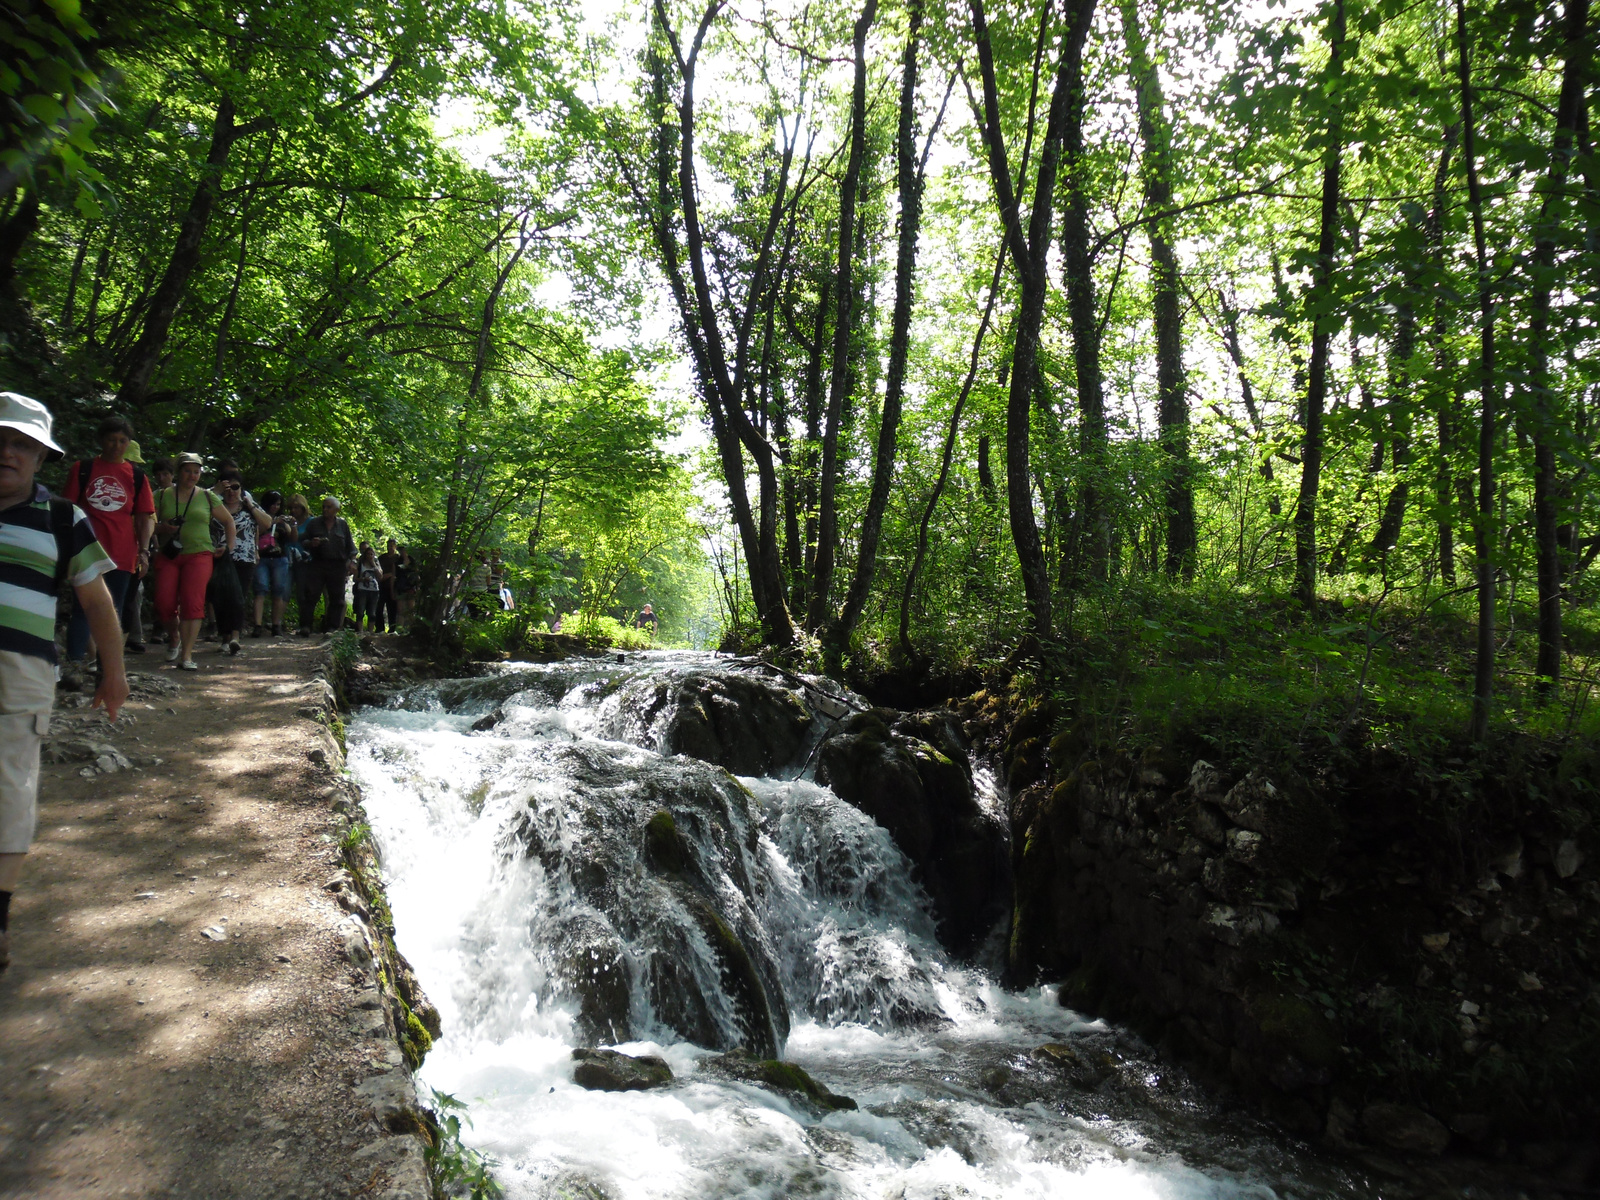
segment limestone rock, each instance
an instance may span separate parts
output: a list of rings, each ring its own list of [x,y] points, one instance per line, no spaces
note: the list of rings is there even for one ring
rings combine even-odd
[[[1190,794],[1197,798],[1211,797],[1220,792],[1220,776],[1218,770],[1206,760],[1196,760],[1191,769],[1187,784]]]
[[[1008,833],[1003,822],[983,807],[975,794],[967,750],[954,718],[941,712],[897,714],[881,709],[851,715],[819,748],[816,779],[886,828],[904,854],[917,865],[922,881],[934,903],[941,939],[957,954],[971,953],[1007,914],[1012,884]]]
[[[1438,1156],[1449,1146],[1450,1132],[1440,1121],[1418,1108],[1395,1103],[1381,1102],[1369,1105],[1363,1110],[1361,1118],[1363,1130],[1370,1139],[1397,1151],[1421,1155]]]
[[[766,776],[796,760],[808,739],[814,719],[787,679],[761,671],[720,668],[651,676],[625,683],[601,718],[602,735],[635,742],[667,754],[682,754],[726,768],[735,775]]]
[[[754,1059],[739,1050],[701,1061],[701,1070],[709,1075],[752,1083],[779,1092],[824,1111],[854,1110],[859,1107],[855,1099],[837,1094],[815,1080],[803,1069],[794,1063],[773,1059]]]
[[[629,1056],[613,1050],[577,1048],[571,1052],[575,1061],[574,1080],[578,1085],[590,1090],[613,1091],[643,1090],[663,1086],[673,1081],[673,1074],[665,1060],[657,1056]]]

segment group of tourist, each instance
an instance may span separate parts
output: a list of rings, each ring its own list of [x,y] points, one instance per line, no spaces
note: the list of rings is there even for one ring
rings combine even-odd
[[[146,652],[142,608],[145,586],[151,585],[154,618],[165,637],[168,661],[185,671],[198,670],[193,651],[209,616],[220,652],[238,655],[243,637],[284,636],[292,600],[298,611],[297,635],[310,636],[319,608],[323,633],[347,626],[378,632],[409,623],[420,581],[410,553],[390,537],[382,554],[353,535],[336,497],[324,497],[315,516],[304,497],[269,490],[253,496],[234,462],[221,462],[208,482],[201,457],[190,452],[145,463],[128,420],[108,416],[97,428],[99,454],[68,465],[58,499],[36,479],[44,463],[66,457],[53,435],[53,417],[42,403],[18,393],[0,391],[0,969],[9,964],[9,902],[34,832],[41,738],[48,730],[58,669],[57,600],[64,583],[73,588],[64,655],[73,663],[95,658],[99,676],[93,702],[114,721],[128,694],[123,654]],[[353,616],[348,617],[347,587],[354,590]]]
[[[168,660],[184,670],[198,669],[192,655],[209,611],[220,651],[238,655],[243,637],[285,636],[291,599],[298,609],[297,635],[309,636],[320,604],[323,633],[344,627],[347,619],[347,584],[354,579],[354,627],[377,632],[407,622],[419,581],[409,553],[390,538],[382,555],[354,537],[337,497],[325,496],[315,517],[304,497],[271,490],[252,495],[235,462],[223,461],[207,484],[203,460],[193,452],[151,462],[148,476],[129,422],[110,416],[99,427],[100,454],[69,467],[63,497],[83,505],[101,543],[117,566],[106,581],[127,633],[127,651],[145,651],[141,605],[143,580],[153,579],[153,615],[166,636]],[[75,608],[67,644],[67,659],[81,661],[88,647],[88,630]]]

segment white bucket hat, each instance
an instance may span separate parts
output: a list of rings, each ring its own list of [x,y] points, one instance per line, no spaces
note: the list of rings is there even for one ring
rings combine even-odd
[[[54,461],[64,457],[64,451],[52,438],[53,419],[51,413],[41,402],[19,393],[6,391],[0,393],[0,427],[8,427],[17,430],[43,445],[48,450],[46,461]]]

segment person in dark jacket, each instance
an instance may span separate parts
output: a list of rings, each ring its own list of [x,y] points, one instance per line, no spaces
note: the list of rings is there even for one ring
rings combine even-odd
[[[323,633],[331,633],[343,627],[346,607],[345,593],[347,580],[354,574],[357,555],[357,545],[347,523],[340,517],[341,503],[336,497],[328,496],[322,500],[321,515],[308,521],[300,542],[311,557],[308,574],[313,594],[320,594],[324,601]]]

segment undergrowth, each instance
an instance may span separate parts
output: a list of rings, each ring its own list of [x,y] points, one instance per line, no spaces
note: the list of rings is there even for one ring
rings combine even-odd
[[[499,1200],[504,1191],[490,1174],[497,1161],[464,1145],[461,1136],[463,1125],[470,1126],[465,1104],[452,1095],[430,1088],[430,1106],[434,1119],[434,1138],[424,1152],[435,1199],[462,1198],[469,1200]]]
[[[1199,738],[1219,763],[1320,759],[1329,748],[1374,742],[1424,758],[1466,754],[1474,649],[1473,598],[1459,590],[1381,588],[1377,580],[1359,580],[1308,615],[1282,595],[1222,593],[1155,582],[1075,598],[1062,615],[1063,637],[1041,655],[1039,677],[1014,679],[1014,689],[1055,692],[1069,714],[1074,739],[1084,751],[1137,748],[1142,744]],[[1547,743],[1591,739],[1600,733],[1600,622],[1589,608],[1568,612],[1564,679],[1547,698],[1534,686],[1532,612],[1523,607],[1504,613],[1495,685],[1494,735],[1521,733]]]

